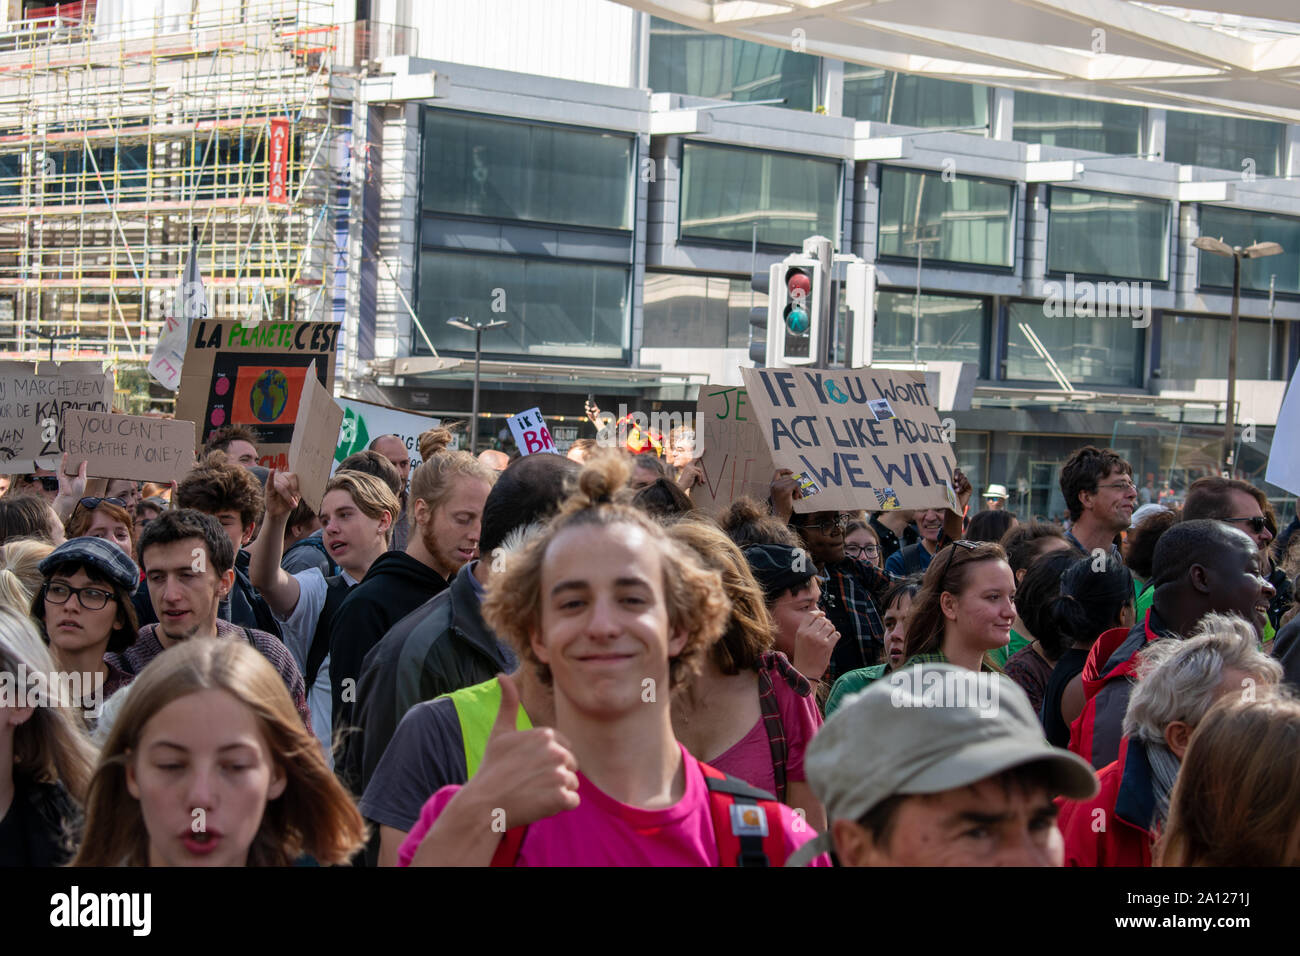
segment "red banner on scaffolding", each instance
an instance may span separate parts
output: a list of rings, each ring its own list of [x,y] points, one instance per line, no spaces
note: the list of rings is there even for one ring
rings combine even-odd
[[[269,126],[270,149],[268,155],[268,186],[267,201],[277,203],[287,203],[287,175],[289,132],[289,122],[285,119],[271,119]]]

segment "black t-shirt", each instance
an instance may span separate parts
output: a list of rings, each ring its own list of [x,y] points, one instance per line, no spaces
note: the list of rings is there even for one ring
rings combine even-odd
[[[440,697],[414,706],[405,714],[377,766],[360,802],[360,810],[366,819],[404,831],[410,831],[418,819],[425,802],[441,787],[452,784],[464,784],[468,777],[462,731],[454,700],[449,697]]]
[[[1063,748],[1068,747],[1070,740],[1070,725],[1065,723],[1061,715],[1060,707],[1063,693],[1069,682],[1083,671],[1090,649],[1070,648],[1061,656],[1051,674],[1044,693],[1043,708],[1040,718],[1044,727],[1046,738],[1052,745]]]
[[[72,856],[69,833],[77,821],[77,811],[66,791],[60,784],[33,784],[16,774],[13,801],[0,822],[0,867],[48,867],[64,865]]]

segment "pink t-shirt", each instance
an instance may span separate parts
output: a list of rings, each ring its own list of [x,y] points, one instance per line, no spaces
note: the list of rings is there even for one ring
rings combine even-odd
[[[811,693],[806,697],[800,695],[783,676],[775,661],[766,668],[777,700],[787,746],[786,773],[787,783],[805,781],[803,762],[806,748],[823,723],[823,718]],[[775,779],[770,742],[761,716],[745,737],[722,754],[708,761],[711,766],[769,793],[776,794]]]
[[[706,783],[697,761],[681,748],[685,766],[685,792],[680,802],[663,810],[646,810],[620,803],[596,788],[582,773],[578,773],[580,806],[529,825],[516,862],[520,866],[718,866],[719,860]],[[399,866],[408,866],[425,835],[460,787],[453,785],[441,788],[426,803],[419,818],[399,849]],[[779,807],[788,855],[817,834],[784,806]],[[830,865],[824,855],[812,865]]]

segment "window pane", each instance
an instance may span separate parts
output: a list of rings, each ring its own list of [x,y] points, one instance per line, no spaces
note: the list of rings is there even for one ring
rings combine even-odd
[[[1188,381],[1199,378],[1227,379],[1230,323],[1226,318],[1165,314],[1161,330],[1161,350],[1159,366],[1162,380],[1167,383],[1171,380]],[[1270,346],[1268,322],[1239,321],[1238,338],[1237,373],[1239,379],[1263,380],[1267,377]],[[1280,325],[1274,331],[1275,342],[1283,332]],[[1281,364],[1274,361],[1275,376],[1281,372]]]
[[[423,206],[427,211],[622,229],[629,228],[629,195],[633,141],[629,136],[489,120],[431,108],[426,111]]]
[[[958,176],[953,182],[944,182],[940,174],[908,171],[885,167],[881,174],[878,255],[915,258],[917,246],[913,239],[926,240],[923,251],[923,259],[1008,267],[1012,266],[1012,242],[1014,235],[1014,187],[1008,184]]]
[[[1240,118],[1232,118],[1169,110],[1166,115],[1166,137],[1164,161],[1240,171],[1251,167],[1256,175],[1271,176],[1278,173],[1286,129],[1283,124]],[[1252,161],[1253,165],[1243,165],[1246,160]]]
[[[748,344],[751,297],[754,307],[766,308],[767,296],[752,292],[748,281],[715,276],[646,272],[643,295],[643,346],[647,348],[745,348]]]
[[[989,123],[989,88],[983,85],[962,83],[845,64],[843,89],[843,115],[863,120],[917,127],[977,126]]]
[[[786,108],[812,110],[815,106],[819,58],[778,47],[744,41],[695,29],[652,16],[649,49],[649,83],[652,90],[741,102],[784,98]]]
[[[1280,255],[1242,261],[1240,279],[1242,288],[1267,291],[1271,274],[1276,276],[1275,289],[1280,292],[1300,292],[1300,219],[1207,205],[1199,205],[1200,235],[1221,238],[1230,245],[1246,247],[1257,242],[1272,241],[1280,244],[1284,251]],[[1199,252],[1199,286],[1232,289],[1233,277],[1233,264],[1231,259],[1206,252]]]
[[[876,294],[876,319],[873,349],[873,362],[907,362],[913,359],[913,341],[920,342],[918,356],[921,361],[959,361],[976,363],[980,378],[987,377],[986,349],[987,327],[985,301],[979,298],[924,295],[920,297],[919,336],[915,332],[915,294],[883,291]]]
[[[686,142],[683,150],[681,236],[692,238],[705,238],[751,242],[755,222],[758,227],[758,241],[770,244],[799,247],[808,236],[822,235],[835,240],[841,167],[839,162],[806,158],[800,155],[733,149]]]
[[[1021,142],[1124,155],[1140,152],[1145,110],[1138,107],[1020,91],[1016,91],[1014,106],[1013,139]]]
[[[1167,244],[1170,204],[1161,201],[1114,194],[1088,192],[1053,187],[1049,193],[1048,272],[1107,275],[1163,281],[1167,275]]]
[[[419,296],[421,324],[438,350],[474,352],[474,334],[447,326],[447,319],[456,315],[486,316],[508,320],[508,327],[483,333],[483,352],[591,358],[622,358],[626,340],[628,271],[625,267],[501,257],[475,256],[427,250],[422,253]],[[492,313],[492,305],[501,298],[495,290],[502,290],[506,312]],[[417,331],[413,341],[413,351],[428,351]]]
[[[1130,318],[1105,318],[1094,316],[1048,316],[1042,303],[1011,303],[1009,307],[1006,379],[1054,382],[1047,360],[1048,356],[1073,385],[1087,384],[1129,386],[1140,386],[1140,365],[1143,347],[1142,330],[1134,328]]]

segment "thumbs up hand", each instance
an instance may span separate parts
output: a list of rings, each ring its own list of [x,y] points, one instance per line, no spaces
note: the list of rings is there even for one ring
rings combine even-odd
[[[577,807],[579,803],[576,759],[562,735],[552,727],[520,731],[516,729],[519,700],[518,690],[510,676],[500,675],[501,704],[486,747],[482,764],[465,789],[476,791],[475,800],[481,803],[488,802],[504,811],[506,828],[522,826]]]

